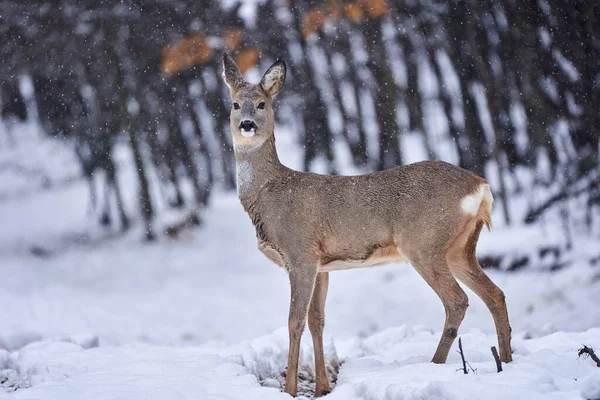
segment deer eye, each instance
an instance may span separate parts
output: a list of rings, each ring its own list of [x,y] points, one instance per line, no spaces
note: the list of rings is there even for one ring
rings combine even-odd
[[[240,107],[239,103],[235,102],[233,104],[233,108],[237,110],[238,109],[240,109]]]
[[[259,109],[264,109],[265,107],[265,102],[260,102],[257,107]]]

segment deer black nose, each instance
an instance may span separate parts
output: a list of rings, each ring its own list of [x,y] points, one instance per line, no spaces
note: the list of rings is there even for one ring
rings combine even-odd
[[[240,125],[240,129],[247,131],[249,131],[252,129],[256,129],[256,125],[254,121],[250,120],[243,120]]]

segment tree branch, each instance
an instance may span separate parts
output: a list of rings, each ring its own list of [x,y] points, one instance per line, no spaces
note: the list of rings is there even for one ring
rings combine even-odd
[[[579,358],[580,357],[585,355],[586,357],[589,356],[596,364],[600,369],[600,360],[593,350],[593,348],[586,346],[588,345],[583,345],[583,347],[579,349],[578,354]]]
[[[459,338],[458,345],[459,349],[459,353],[461,356],[463,366],[462,370],[464,371],[464,374],[468,374],[468,371],[466,363],[462,346],[462,341],[460,337]]]
[[[499,357],[497,350],[495,346],[492,346],[491,349],[492,354],[496,363],[498,373],[503,371],[502,364]]]

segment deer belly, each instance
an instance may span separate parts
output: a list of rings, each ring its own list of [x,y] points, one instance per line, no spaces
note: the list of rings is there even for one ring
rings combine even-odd
[[[393,244],[388,246],[378,247],[365,258],[359,259],[348,257],[338,257],[325,261],[327,262],[319,264],[319,272],[327,272],[359,268],[364,268],[381,266],[393,263],[406,263],[408,260],[397,245]]]

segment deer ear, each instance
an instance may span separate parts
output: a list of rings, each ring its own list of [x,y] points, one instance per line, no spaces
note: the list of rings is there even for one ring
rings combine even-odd
[[[285,81],[286,75],[286,66],[284,60],[277,60],[267,71],[264,75],[260,83],[261,88],[268,94],[273,97],[277,95],[283,87]]]
[[[223,53],[223,73],[222,75],[225,82],[229,88],[231,92],[236,91],[245,81],[243,76],[235,63],[227,53]]]

